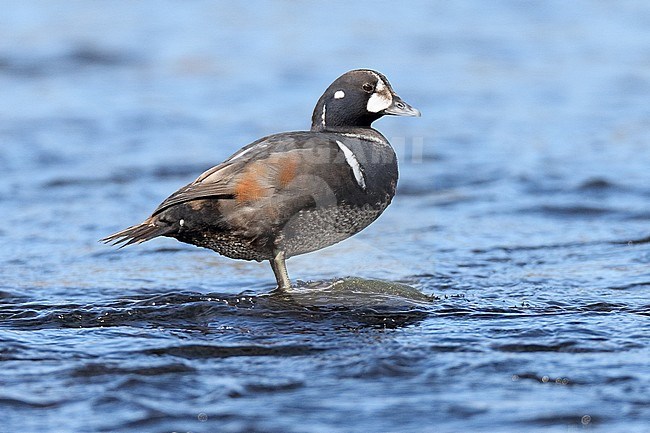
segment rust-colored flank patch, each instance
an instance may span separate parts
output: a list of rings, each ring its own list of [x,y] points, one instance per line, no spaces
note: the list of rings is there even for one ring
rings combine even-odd
[[[290,183],[291,183],[296,176],[297,163],[297,159],[292,157],[287,157],[280,160],[281,167],[279,174],[279,183],[282,187],[286,187]]]
[[[237,202],[243,202],[256,200],[265,196],[265,188],[261,185],[262,173],[261,167],[257,164],[253,164],[245,173],[235,186],[235,194]]]

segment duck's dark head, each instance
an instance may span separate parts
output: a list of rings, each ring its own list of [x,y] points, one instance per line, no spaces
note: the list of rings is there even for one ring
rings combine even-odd
[[[335,80],[320,98],[314,110],[311,131],[321,131],[330,129],[353,128],[369,128],[374,121],[385,115],[412,116],[420,116],[420,112],[402,100],[393,90],[390,84],[384,75],[376,71],[365,69],[358,69],[347,72]]]

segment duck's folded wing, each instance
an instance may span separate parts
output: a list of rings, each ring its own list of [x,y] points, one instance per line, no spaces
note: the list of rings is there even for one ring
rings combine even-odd
[[[331,200],[334,192],[348,189],[355,190],[359,188],[360,172],[353,171],[347,161],[351,158],[344,153],[337,141],[324,137],[317,138],[299,133],[291,133],[280,136],[271,136],[245,147],[223,163],[208,170],[202,174],[193,182],[177,191],[160,204],[153,214],[154,216],[175,205],[189,201],[205,199],[233,200],[240,205],[270,198],[290,198],[287,196],[311,196],[314,201]]]
[[[227,172],[223,172],[223,177],[214,177],[207,181],[200,181],[200,178],[193,182],[183,187],[171,195],[160,204],[152,214],[154,216],[175,205],[195,200],[211,198],[216,199],[230,199],[234,198],[234,193],[231,186],[230,177]],[[225,169],[228,167],[222,167],[223,164],[212,168],[207,171],[215,173],[220,169]]]

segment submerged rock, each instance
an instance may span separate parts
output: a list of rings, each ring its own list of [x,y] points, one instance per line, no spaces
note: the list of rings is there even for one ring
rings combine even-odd
[[[288,291],[275,291],[270,295],[287,301],[289,300],[307,307],[324,307],[357,309],[362,308],[379,308],[383,310],[394,310],[401,311],[413,309],[420,309],[430,307],[434,297],[425,294],[414,288],[405,284],[387,281],[366,279],[355,277],[348,277],[340,279],[302,283]]]

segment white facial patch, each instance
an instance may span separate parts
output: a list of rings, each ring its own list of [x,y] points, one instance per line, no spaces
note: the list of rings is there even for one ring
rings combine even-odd
[[[337,99],[341,99],[345,97],[345,92],[343,90],[339,90],[334,93],[334,98]]]
[[[353,174],[358,185],[364,190],[366,189],[365,179],[363,174],[362,169],[356,157],[352,151],[346,146],[338,140],[336,142],[339,147],[342,151],[345,157],[347,164],[352,168]]]
[[[374,113],[381,111],[389,107],[392,103],[392,97],[389,95],[387,96],[383,94],[374,92],[371,96],[368,101],[367,106],[367,111]]]
[[[375,84],[375,91],[368,100],[368,104],[365,109],[372,113],[379,113],[380,111],[390,107],[393,102],[393,97],[390,92],[390,90],[384,81],[380,76],[371,72],[377,79],[377,84]]]
[[[391,93],[388,87],[381,78],[377,76],[377,82],[375,86],[375,90],[369,99],[366,107],[368,112],[376,113],[383,110],[387,108],[392,104],[393,100]]]

